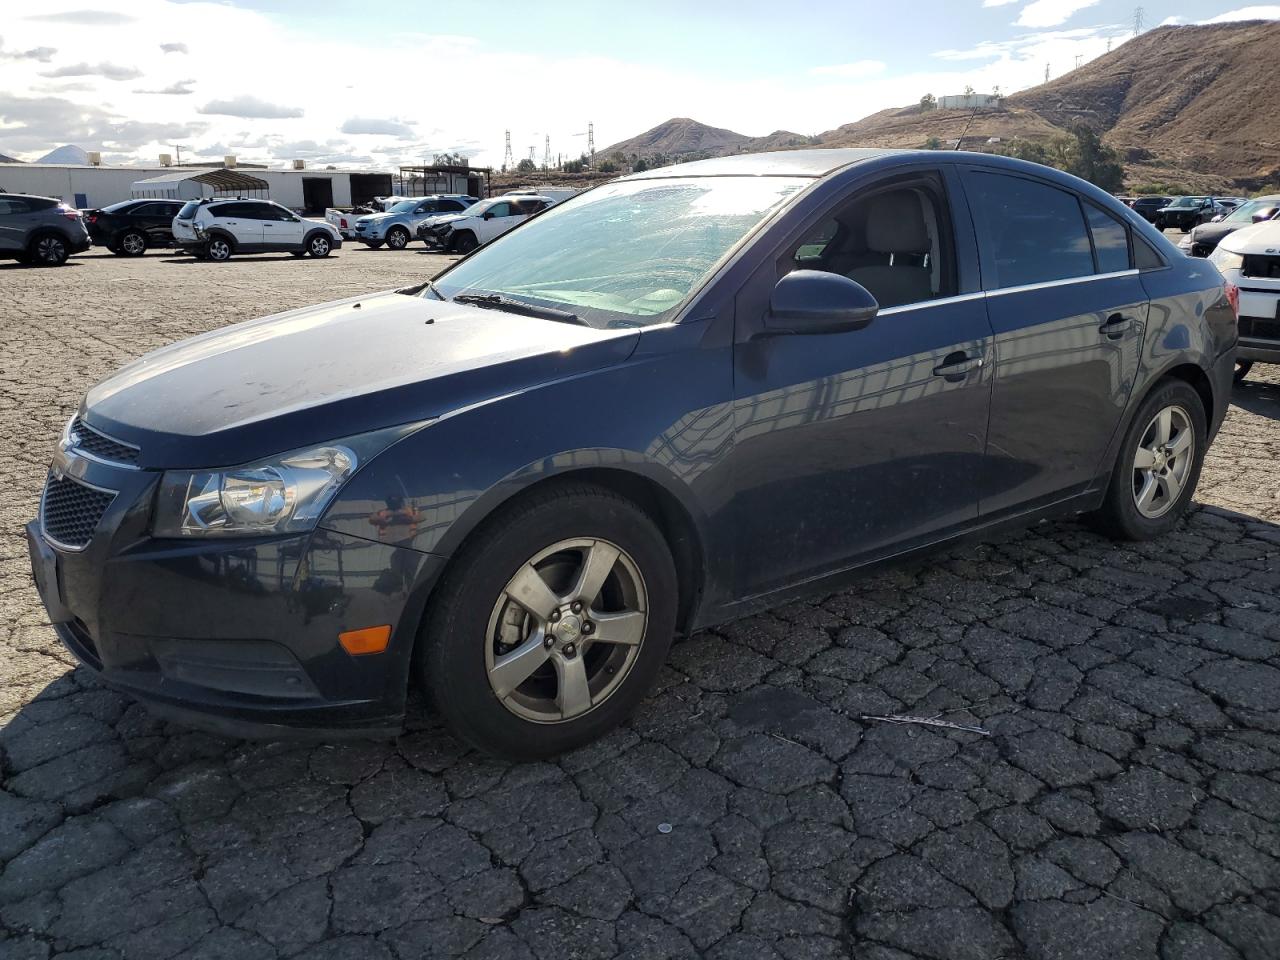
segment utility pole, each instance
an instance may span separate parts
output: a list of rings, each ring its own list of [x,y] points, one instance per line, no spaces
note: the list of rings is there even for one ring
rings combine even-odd
[[[544,173],[548,171],[550,167],[550,138],[548,133],[545,138],[543,165]]]
[[[1112,49],[1112,38],[1108,37],[1106,47],[1106,51],[1109,55]]]
[[[514,164],[511,140],[511,133],[509,128],[505,132],[505,149],[502,167],[503,171],[507,171],[514,168]]]
[[[181,157],[180,152],[184,147],[184,145],[174,144],[170,144],[171,148],[175,151],[175,165],[181,166]]]
[[[1050,64],[1046,63],[1045,67],[1044,78],[1044,82],[1048,84],[1050,77]]]
[[[594,171],[595,167],[594,124],[589,121],[587,135],[587,151],[589,158],[589,168]]]
[[[1133,14],[1134,32],[1135,36],[1141,33],[1144,25],[1144,10],[1142,6],[1137,6]]]
[[[1078,54],[1075,57],[1074,69],[1078,69],[1081,65],[1082,57],[1084,55]]]

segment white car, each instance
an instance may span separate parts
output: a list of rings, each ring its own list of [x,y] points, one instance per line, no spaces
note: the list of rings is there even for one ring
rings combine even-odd
[[[540,189],[517,189],[506,191],[502,196],[510,197],[515,196],[530,197],[528,196],[546,197],[558,203],[568,199],[583,191],[579,188],[565,187],[549,187]]]
[[[324,257],[342,245],[342,237],[337,229],[324,221],[305,219],[279,204],[267,200],[217,197],[188,201],[171,223],[175,245],[201,259],[224,261],[237,253],[288,252],[296,256]]]
[[[1235,376],[1238,383],[1247,375],[1254,362],[1280,363],[1280,220],[1270,220],[1240,229],[1223,238],[1209,259],[1224,276],[1228,295],[1237,312],[1239,335]]]
[[[423,238],[429,246],[438,245],[446,251],[465,254],[514,228],[535,214],[555,204],[556,200],[543,196],[514,195],[496,197],[476,203],[463,213],[451,216],[434,218],[434,222]]]

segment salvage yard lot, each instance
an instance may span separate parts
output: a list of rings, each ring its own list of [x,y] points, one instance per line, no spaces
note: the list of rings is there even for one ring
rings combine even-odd
[[[216,265],[161,253],[133,261],[92,252],[55,271],[0,265],[5,351],[0,366],[0,483],[0,810],[0,957],[154,958],[661,957],[773,958],[1122,958],[1275,960],[1280,949],[1280,377],[1264,366],[1241,388],[1205,465],[1195,510],[1174,535],[1150,545],[1114,545],[1072,522],[1046,525],[868,578],[854,589],[730,624],[677,643],[656,692],[624,729],[555,763],[502,765],[463,750],[414,704],[409,731],[395,743],[249,743],[220,739],[153,720],[141,706],[92,682],[53,638],[31,584],[21,525],[34,515],[52,442],[87,386],[142,352],[240,319],[428,278],[450,260],[421,250],[375,252],[348,245],[328,260],[251,256]],[[993,736],[862,720],[893,713],[979,723]]]

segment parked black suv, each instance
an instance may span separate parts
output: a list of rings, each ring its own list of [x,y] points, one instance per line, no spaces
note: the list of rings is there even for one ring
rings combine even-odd
[[[56,198],[8,194],[0,194],[0,259],[15,259],[22,263],[49,266],[61,266],[70,255],[88,249],[92,244],[80,213]]]
[[[171,247],[175,245],[171,227],[173,219],[183,207],[183,201],[158,199],[134,199],[113,204],[104,208],[82,211],[93,243],[106,247],[117,255],[140,256],[150,247]]]
[[[1176,198],[1166,206],[1159,209],[1153,222],[1159,230],[1174,228],[1187,232],[1201,223],[1208,222],[1217,213],[1214,198],[1205,196],[1185,196]]]
[[[1154,223],[1156,219],[1158,211],[1170,203],[1171,198],[1166,196],[1143,196],[1135,199],[1130,206],[1137,214],[1149,222]]]

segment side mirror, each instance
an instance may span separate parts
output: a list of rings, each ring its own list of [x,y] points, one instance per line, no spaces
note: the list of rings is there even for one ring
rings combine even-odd
[[[491,211],[486,211],[483,215],[483,219],[488,220],[494,219],[495,214]]]
[[[764,329],[770,333],[814,334],[858,329],[867,325],[877,314],[880,306],[870,292],[860,284],[842,275],[820,271],[796,270],[779,279],[770,297],[770,311],[764,321]]]
[[[1265,210],[1253,214],[1251,219],[1253,223],[1257,223],[1269,221],[1271,219],[1275,216],[1276,212],[1275,210]]]

